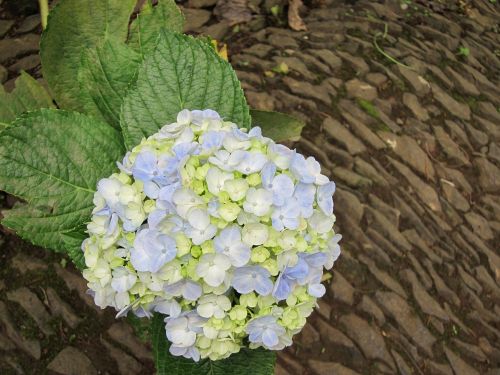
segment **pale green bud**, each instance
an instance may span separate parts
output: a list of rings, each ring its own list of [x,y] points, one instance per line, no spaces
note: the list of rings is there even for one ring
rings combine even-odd
[[[251,261],[257,263],[261,263],[265,261],[270,255],[270,253],[268,249],[262,246],[259,246],[252,249],[251,257]]]
[[[191,251],[191,242],[189,238],[183,233],[177,233],[174,238],[175,238],[177,249],[177,257],[179,258],[187,254]]]
[[[148,214],[152,212],[156,207],[156,202],[153,200],[148,199],[144,202],[144,206],[143,207],[146,214]]]
[[[240,295],[240,300],[239,298],[240,304],[240,305],[252,308],[256,306],[257,306],[257,301],[258,303],[257,297],[254,292],[251,292],[251,293]]]
[[[200,246],[192,246],[190,250],[191,254],[194,258],[199,258],[202,254],[203,252]]]
[[[277,276],[279,273],[279,268],[277,260],[272,258],[267,258],[263,263],[259,264],[270,272],[269,273],[273,276]]]
[[[241,305],[236,305],[231,309],[229,313],[229,317],[233,320],[243,320],[245,319],[247,315],[247,308]]]
[[[207,173],[211,166],[211,165],[207,163],[200,167],[199,167],[196,169],[195,178],[198,180],[204,181],[206,178]]]
[[[256,173],[249,175],[246,179],[249,185],[252,186],[256,186],[260,184],[261,182],[261,177],[259,173]]]
[[[220,206],[218,211],[221,217],[227,222],[231,222],[235,220],[241,210],[241,208],[238,204],[230,202],[231,203],[225,203]]]

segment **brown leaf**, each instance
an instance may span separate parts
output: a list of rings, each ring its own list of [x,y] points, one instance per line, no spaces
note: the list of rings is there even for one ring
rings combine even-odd
[[[307,30],[307,28],[300,15],[299,10],[303,5],[302,0],[289,0],[288,19],[288,21],[290,28],[296,31],[303,31]]]

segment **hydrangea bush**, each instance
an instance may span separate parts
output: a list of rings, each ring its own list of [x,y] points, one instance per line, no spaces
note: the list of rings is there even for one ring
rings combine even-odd
[[[330,269],[338,256],[340,235],[334,233],[333,194],[336,186],[322,173],[318,162],[276,142],[298,139],[304,123],[281,113],[250,110],[234,70],[205,39],[182,35],[184,18],[173,0],[145,1],[137,16],[134,10],[137,0],[60,0],[51,13],[41,41],[42,71],[51,93],[24,73],[11,93],[0,92],[0,189],[19,198],[19,203],[3,214],[2,224],[34,244],[68,255],[87,281],[97,306],[117,309],[117,317],[142,317],[148,324],[158,375],[245,375],[251,365],[253,375],[271,375],[274,371],[275,351],[292,344],[292,336],[301,330],[326,288],[321,283],[324,269]]]
[[[166,125],[131,150],[119,165],[120,171],[99,181],[95,196],[92,220],[88,226],[89,238],[82,243],[87,268],[83,272],[98,307],[115,307],[121,316],[131,310],[140,317],[150,316],[155,312],[165,314],[165,328],[171,354],[197,360],[208,357],[212,360],[224,359],[246,345],[278,351],[292,344],[292,336],[301,330],[319,298],[326,292],[321,282],[323,268],[330,269],[340,253],[339,238],[332,229],[335,220],[332,197],[336,185],[321,173],[320,164],[312,157],[308,158],[263,136],[259,126],[245,132],[212,110],[183,110],[177,116],[177,122]]]

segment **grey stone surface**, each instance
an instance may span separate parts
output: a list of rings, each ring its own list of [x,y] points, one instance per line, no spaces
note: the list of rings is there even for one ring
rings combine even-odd
[[[13,20],[0,20],[0,38],[2,38],[7,34],[14,24],[16,22]]]
[[[480,186],[487,192],[497,192],[500,188],[500,169],[493,164],[485,158],[478,158],[473,159],[473,164],[478,174],[478,181]]]
[[[359,224],[363,216],[364,210],[363,206],[359,200],[356,196],[350,192],[339,188],[336,190],[335,197],[335,202],[337,214],[340,216],[348,216],[352,219],[354,223]]]
[[[96,306],[91,296],[87,292],[88,288],[84,279],[78,275],[62,267],[58,264],[54,264],[54,266],[56,273],[64,282],[69,290],[77,292],[81,300],[82,300],[90,307],[96,311],[99,315],[103,315],[103,310]]]
[[[313,49],[315,50],[310,50],[310,53],[315,56],[322,60],[322,61],[330,67],[330,69],[335,70],[341,67],[342,63],[341,59],[333,52],[329,50],[325,49]]]
[[[368,145],[372,147],[377,150],[383,149],[387,147],[381,139],[367,126],[359,119],[355,117],[347,112],[343,112],[342,117],[346,120],[353,132],[355,134],[363,141]]]
[[[436,101],[440,103],[443,107],[453,115],[461,119],[466,120],[470,120],[471,116],[471,112],[469,106],[463,103],[457,101],[436,84],[431,84],[433,94]]]
[[[54,289],[49,287],[46,291],[47,298],[49,307],[53,316],[60,316],[71,328],[75,329],[82,320],[75,312],[72,307],[62,300]]]
[[[217,3],[217,0],[189,0],[188,2],[188,6],[191,8],[207,8],[213,6]]]
[[[308,363],[310,367],[314,372],[315,374],[320,375],[329,375],[333,374],[340,375],[359,375],[359,373],[342,365],[343,364],[332,362],[326,362],[313,360],[309,360]]]
[[[8,76],[8,70],[2,65],[0,65],[0,83],[2,83],[2,84],[7,80]]]
[[[442,210],[437,193],[431,186],[427,184],[423,181],[417,176],[407,167],[401,163],[391,158],[389,158],[392,165],[405,177],[408,182],[412,187],[423,202],[430,208],[435,211],[440,211]]]
[[[28,71],[33,69],[40,65],[41,62],[38,54],[34,54],[36,55],[29,55],[25,57],[22,58],[15,63],[9,66],[9,70],[18,73],[23,70]]]
[[[49,335],[54,334],[54,331],[51,327],[49,323],[50,319],[51,319],[49,314],[42,303],[34,293],[24,286],[20,288],[15,290],[7,293],[7,298],[11,301],[18,303],[31,317],[37,324],[40,329],[44,334]]]
[[[470,166],[471,164],[467,155],[451,138],[443,129],[442,127],[436,126],[433,129],[437,141],[440,145],[443,151],[452,162],[456,165],[461,165]]]
[[[479,373],[476,369],[469,365],[449,348],[445,347],[444,350],[447,358],[453,370],[456,375],[479,375]]]
[[[338,270],[334,274],[330,289],[335,299],[347,304],[352,305],[354,301],[354,295],[355,291],[354,287],[350,284],[348,280],[346,280]]]
[[[142,365],[135,359],[120,349],[114,346],[106,340],[102,339],[101,340],[102,343],[108,351],[110,355],[115,361],[117,365],[120,374],[125,375],[135,375],[140,374],[143,370]]]
[[[342,125],[336,120],[332,118],[328,117],[323,121],[323,130],[331,137],[345,147],[350,154],[358,154],[366,151],[366,146],[351,133],[348,128]]]
[[[393,292],[385,292],[377,291],[375,295],[376,299],[379,303],[381,308],[392,318],[396,321],[405,334],[431,358],[434,356],[433,349],[433,345],[436,340],[434,337],[418,317],[413,312],[411,308],[405,300]]]
[[[13,323],[11,315],[8,310],[6,304],[0,300],[0,322],[2,325],[8,339],[9,339],[20,349],[35,359],[40,359],[41,355],[41,351],[40,342],[36,340],[32,340],[23,338],[19,332],[19,330]]]
[[[382,335],[377,330],[355,314],[349,314],[341,317],[339,321],[344,327],[350,338],[358,345],[365,356],[371,360],[378,359],[386,363],[392,369],[396,368],[394,362],[388,351]]]
[[[429,116],[428,112],[419,102],[417,96],[411,93],[404,93],[403,96],[403,102],[405,105],[417,119],[424,122],[429,120]]]
[[[51,361],[47,367],[50,370],[62,375],[93,375],[98,373],[89,358],[79,350],[71,346],[68,346],[56,355],[56,357]]]
[[[371,102],[377,98],[377,91],[374,87],[369,84],[358,79],[353,79],[346,82],[346,89],[348,97],[366,100]]]
[[[25,18],[17,28],[15,32],[19,34],[26,33],[32,31],[40,25],[40,16],[39,14],[35,14]]]
[[[186,21],[184,29],[185,32],[194,31],[198,29],[207,23],[211,17],[212,13],[206,10],[202,9],[198,9],[184,8],[182,13],[185,15]]]
[[[424,313],[438,318],[446,322],[450,320],[448,315],[434,298],[427,292],[419,281],[415,273],[411,269],[407,269],[402,272],[410,285],[413,293],[413,296]]]
[[[357,307],[358,309],[366,314],[367,314],[374,318],[378,323],[381,327],[385,322],[385,316],[381,309],[375,304],[371,298],[366,295],[363,295],[362,299]]]
[[[378,136],[385,141],[388,146],[394,150],[394,151],[401,159],[415,170],[428,179],[435,179],[435,171],[433,163],[427,154],[417,142],[416,140],[409,136],[404,135],[402,136],[398,136],[389,132],[377,132]]]
[[[132,328],[128,325],[122,322],[112,325],[107,332],[108,334],[114,341],[127,348],[139,359],[144,360],[152,360],[152,354],[150,351],[135,335]]]
[[[17,38],[8,39],[4,39],[0,40],[0,64],[4,63],[11,59],[26,53],[34,52],[38,51],[39,47],[39,42],[40,38],[39,35],[33,34],[27,34]]]
[[[443,180],[441,180],[441,187],[445,197],[455,208],[463,212],[467,212],[470,208],[470,205],[468,201],[456,188],[453,183]]]
[[[424,96],[429,93],[431,88],[429,82],[416,72],[412,70],[398,65],[397,68],[400,75],[402,75],[405,80],[410,86],[414,91],[416,95],[420,97]]]
[[[27,272],[40,271],[45,271],[48,269],[48,265],[46,263],[39,259],[31,257],[25,254],[20,252],[14,256],[11,262],[11,266],[22,274],[26,274]]]
[[[317,100],[328,106],[331,105],[331,99],[330,94],[336,94],[332,90],[328,85],[315,85],[305,82],[301,80],[297,80],[290,77],[284,77],[283,80],[284,84],[289,88],[291,92],[297,95]]]

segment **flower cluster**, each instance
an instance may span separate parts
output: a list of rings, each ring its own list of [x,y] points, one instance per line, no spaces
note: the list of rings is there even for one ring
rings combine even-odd
[[[334,233],[333,196],[335,184],[322,174],[319,163],[265,137],[257,126],[247,132],[224,120],[213,110],[195,111],[182,110],[176,122],[165,126],[157,133],[142,141],[118,165],[121,171],[99,181],[95,195],[92,221],[88,225],[89,237],[82,244],[86,265],[84,275],[96,303],[100,307],[112,306],[119,311],[118,317],[132,311],[140,317],[149,317],[155,312],[166,315],[166,336],[171,343],[170,353],[194,359],[207,358],[214,360],[225,358],[246,346],[280,350],[292,343],[292,336],[301,330],[325,288],[321,283],[324,268],[330,269],[340,253],[339,242],[341,236]]]

